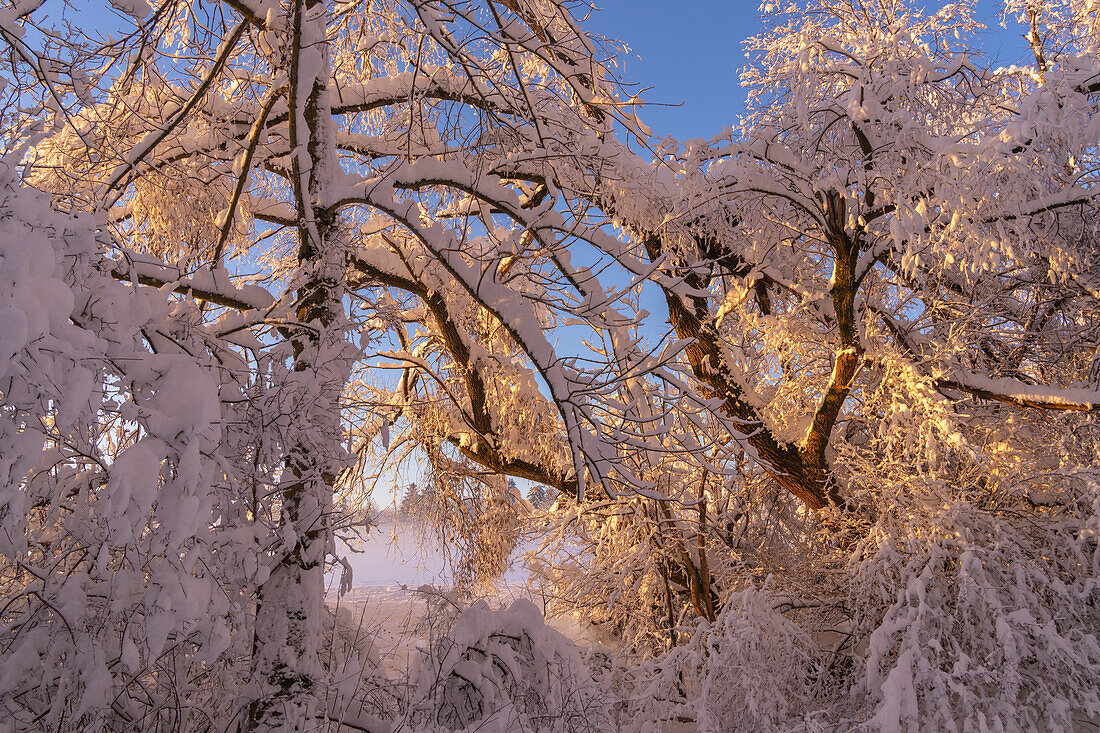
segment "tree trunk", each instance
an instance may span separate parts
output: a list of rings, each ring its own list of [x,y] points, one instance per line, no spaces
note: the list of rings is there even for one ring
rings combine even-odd
[[[298,227],[297,319],[304,326],[287,333],[293,353],[293,373],[285,385],[294,414],[284,438],[288,450],[280,493],[280,545],[269,575],[259,591],[252,661],[252,678],[258,694],[248,708],[246,731],[311,730],[317,726],[317,717],[324,712],[318,698],[323,672],[318,654],[322,638],[325,557],[334,549],[331,527],[333,485],[344,461],[339,399],[350,373],[342,303],[345,257],[336,216],[325,192],[336,166],[328,92],[329,57],[326,34],[326,10],[323,0],[296,0],[289,9],[290,116],[291,158]]]

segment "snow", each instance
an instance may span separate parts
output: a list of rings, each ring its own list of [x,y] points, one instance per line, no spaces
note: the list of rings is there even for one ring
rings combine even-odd
[[[128,15],[136,21],[141,21],[152,12],[147,0],[110,0],[111,5],[120,11]]]
[[[217,444],[220,433],[221,405],[215,381],[209,371],[203,369],[187,358],[171,358],[164,373],[153,384],[155,393],[141,404],[143,408],[150,411],[146,419],[149,431],[167,442],[172,442],[193,436],[201,438],[207,448]]]
[[[26,346],[29,329],[27,317],[24,310],[9,306],[0,307],[0,362],[9,362]]]
[[[1100,391],[1087,388],[1062,388],[1057,386],[1028,384],[1018,380],[977,374],[959,369],[947,373],[948,379],[966,387],[1022,404],[1028,403],[1060,409],[1072,409],[1084,411],[1100,410]]]

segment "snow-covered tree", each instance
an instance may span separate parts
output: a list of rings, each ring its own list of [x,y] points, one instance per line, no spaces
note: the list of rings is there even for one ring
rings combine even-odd
[[[404,516],[413,516],[417,511],[422,499],[418,485],[414,482],[407,485],[401,497],[398,507],[398,511]]]
[[[526,497],[529,503],[534,507],[539,508],[543,508],[550,502],[550,498],[547,487],[541,484],[534,484],[529,489]]]
[[[632,624],[674,645],[683,607],[713,622],[734,591],[773,575],[774,606],[832,643],[819,662],[834,678],[818,708],[824,721],[892,730],[921,726],[1070,727],[1076,716],[1096,716],[1096,687],[1083,681],[1096,671],[1095,579],[1097,350],[1095,163],[1097,68],[1093,49],[1095,7],[1036,3],[1038,22],[1053,17],[1034,53],[1042,68],[990,69],[967,45],[976,25],[967,6],[951,5],[929,16],[898,2],[822,2],[777,14],[771,30],[749,43],[751,62],[744,76],[753,110],[747,129],[670,149],[649,168],[605,168],[593,194],[657,263],[670,263],[696,291],[686,298],[664,288],[671,323],[684,345],[682,374],[717,404],[727,438],[715,426],[682,457],[663,459],[685,507],[630,499],[615,507],[579,509],[564,521],[588,549],[590,568],[542,567],[542,577],[581,613],[628,628]],[[598,606],[586,576],[625,590],[626,604]],[[695,588],[716,588],[717,616]],[[998,688],[997,675],[1020,664],[1026,669]],[[846,700],[831,696],[843,688],[859,692]],[[683,573],[669,573],[670,556]]]
[[[450,6],[436,2],[170,1],[112,3],[131,17],[107,40],[84,38],[51,15],[52,6],[21,3],[3,9],[3,36],[11,49],[11,77],[28,109],[6,130],[11,197],[40,197],[25,186],[50,193],[52,216],[12,226],[43,229],[40,238],[14,232],[5,241],[6,291],[15,301],[4,346],[25,363],[27,388],[4,388],[13,465],[3,485],[9,523],[7,650],[20,653],[20,667],[6,667],[3,701],[31,727],[50,716],[87,727],[152,724],[149,716],[175,715],[176,724],[221,727],[234,721],[250,730],[308,728],[329,711],[320,647],[324,572],[338,521],[336,497],[352,483],[342,417],[366,440],[351,448],[361,455],[389,444],[388,429],[407,406],[380,400],[360,378],[399,365],[410,389],[432,357],[405,329],[413,325],[449,350],[462,370],[456,411],[429,406],[420,422],[495,470],[610,481],[614,451],[592,428],[596,423],[587,394],[597,390],[555,355],[544,332],[543,299],[558,286],[538,282],[548,265],[576,279],[586,293],[586,276],[563,259],[578,241],[620,242],[559,204],[550,181],[528,181],[525,165],[551,153],[529,143],[562,130],[622,121],[596,43],[580,33],[568,7],[535,1]],[[65,329],[67,303],[109,308],[87,330],[120,333],[126,349],[78,341],[86,356],[70,348],[47,352],[73,384],[47,388],[34,340],[51,328]],[[96,275],[95,289],[81,289],[89,275],[37,268],[75,293],[48,312],[61,321],[23,327],[37,307],[24,292],[23,258],[10,240],[56,253],[42,262],[76,260]],[[44,445],[81,478],[45,481],[37,521],[22,499]],[[109,506],[101,527],[64,535],[62,517],[73,499]],[[52,553],[44,543],[59,532],[72,541],[60,570],[27,561],[26,546]],[[606,303],[593,300],[594,318],[614,320]],[[185,710],[172,706],[170,692],[187,691]],[[218,589],[190,593],[198,577]],[[77,447],[54,424],[83,436]],[[488,522],[481,544],[496,545]],[[464,399],[474,423],[461,424]],[[166,566],[164,579],[152,571],[155,560]]]
[[[716,692],[764,658],[784,684],[761,697],[760,725],[918,726],[923,719],[966,728],[1066,727],[1076,715],[1097,715],[1098,460],[1096,155],[1096,9],[1090,3],[1009,3],[1006,18],[1024,21],[1036,66],[989,69],[969,45],[975,23],[965,3],[926,14],[897,1],[821,0],[772,12],[771,29],[748,44],[751,114],[744,127],[688,144],[652,137],[608,67],[613,49],[579,28],[586,5],[546,0],[171,0],[114,2],[130,23],[102,43],[53,27],[49,4],[8,3],[0,13],[14,112],[5,112],[0,329],[3,565],[1,704],[19,726],[312,728],[346,708],[320,654],[324,568],[356,492],[414,460],[426,465],[424,499],[442,534],[459,545],[470,584],[499,571],[530,517],[550,532],[536,569],[550,600],[615,629],[641,654],[669,656],[627,675],[637,690],[677,667],[675,694],[637,720],[686,715],[697,702],[704,727],[725,718]],[[554,489],[549,507],[526,505],[508,476]],[[665,307],[651,316],[640,302],[658,293]]]

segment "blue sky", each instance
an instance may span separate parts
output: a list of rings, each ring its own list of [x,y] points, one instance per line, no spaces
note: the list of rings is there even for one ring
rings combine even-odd
[[[626,43],[632,51],[623,59],[622,78],[652,89],[644,94],[649,101],[680,106],[652,106],[643,113],[644,120],[658,135],[671,135],[683,139],[714,136],[728,125],[732,126],[744,109],[744,96],[739,86],[739,70],[744,60],[742,40],[761,31],[758,0],[594,0],[602,10],[594,12],[585,26],[607,37]]]
[[[682,105],[648,107],[641,116],[657,135],[671,135],[682,140],[699,137],[710,138],[727,126],[734,127],[744,110],[744,94],[739,85],[739,70],[745,59],[741,41],[762,31],[759,0],[592,0],[601,9],[593,13],[584,27],[626,44],[632,51],[622,59],[621,77],[626,81],[639,83],[640,88],[653,87],[643,96],[652,102]],[[985,52],[1002,65],[1028,61],[1020,27],[999,28],[1000,1],[978,0],[977,14],[987,27],[978,40]],[[929,2],[925,10],[932,12],[944,3]]]

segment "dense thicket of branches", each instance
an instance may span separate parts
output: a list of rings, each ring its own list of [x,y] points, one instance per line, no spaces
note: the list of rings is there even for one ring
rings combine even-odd
[[[972,7],[954,4],[929,15],[896,1],[825,0],[769,12],[767,32],[748,41],[750,116],[739,129],[686,145],[652,136],[612,72],[614,46],[582,31],[586,4],[543,0],[125,0],[123,28],[106,41],[82,35],[55,3],[7,3],[0,14],[7,54],[0,207],[0,712],[18,729],[314,729],[330,724],[471,726],[509,695],[534,696],[509,708],[515,725],[581,730],[611,716],[639,730],[690,719],[702,729],[1062,729],[1100,716],[1099,554],[1100,252],[1096,203],[1100,22],[1092,3],[1010,1],[1004,19],[1025,28],[1034,64],[994,70],[975,52]],[[612,630],[625,653],[578,681],[583,662],[523,608],[462,623],[409,708],[356,653],[336,654],[323,609],[324,571],[370,488],[416,461],[428,467],[416,506],[460,552],[462,583],[489,582],[527,532],[538,536],[529,564],[548,603]],[[452,667],[504,659],[473,698]],[[584,695],[571,701],[562,680],[518,681],[515,670],[547,666],[550,659]],[[526,502],[513,478],[546,487],[557,500]]]

